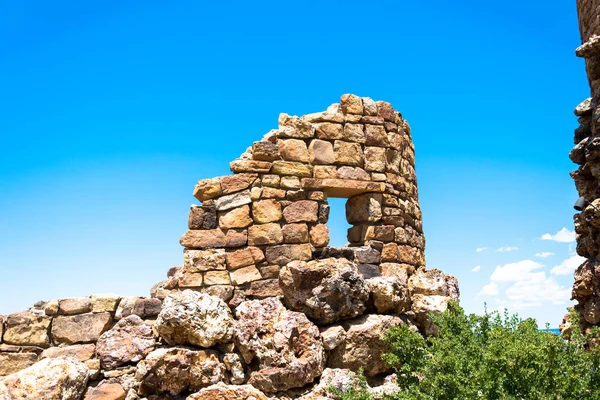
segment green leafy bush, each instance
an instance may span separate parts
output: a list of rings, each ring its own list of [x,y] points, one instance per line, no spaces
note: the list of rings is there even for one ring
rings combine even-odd
[[[440,329],[437,337],[424,338],[405,325],[391,329],[385,337],[393,350],[384,358],[396,370],[401,393],[389,398],[394,400],[406,399],[417,400],[484,399],[488,400],[501,399],[600,399],[600,351],[596,348],[590,349],[588,345],[592,333],[586,337],[574,331],[569,341],[547,331],[538,331],[536,322],[532,319],[522,320],[516,315],[501,314],[497,312],[487,313],[483,316],[467,315],[456,303],[452,303],[447,311],[439,316],[431,316]],[[364,390],[344,396],[344,400],[370,398]],[[573,326],[578,327],[577,315],[572,314]]]

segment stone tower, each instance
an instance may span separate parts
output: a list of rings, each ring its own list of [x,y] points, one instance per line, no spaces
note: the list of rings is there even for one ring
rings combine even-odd
[[[351,95],[343,95],[339,104],[333,104],[326,111],[297,117],[284,114],[279,115],[279,127],[252,144],[243,155],[229,164],[233,175],[199,181],[194,190],[194,195],[202,204],[191,208],[189,219],[189,229],[180,240],[184,249],[184,265],[163,289],[203,288],[228,300],[234,293],[242,298],[271,296],[282,294],[278,280],[280,268],[292,261],[307,261],[332,257],[353,260],[369,273],[379,275],[381,267],[406,270],[409,275],[416,269],[425,267],[424,240],[415,171],[415,157],[410,128],[406,120],[389,103]],[[346,218],[352,226],[348,232],[349,246],[342,248],[328,247],[329,237],[328,227],[329,197],[346,198]]]

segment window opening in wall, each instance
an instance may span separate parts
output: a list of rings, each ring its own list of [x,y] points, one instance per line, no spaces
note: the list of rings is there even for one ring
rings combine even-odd
[[[348,244],[347,236],[348,230],[352,225],[347,223],[345,207],[347,200],[346,198],[328,198],[328,203],[330,207],[329,218],[327,223],[330,236],[330,242],[329,246],[334,247],[342,247]]]

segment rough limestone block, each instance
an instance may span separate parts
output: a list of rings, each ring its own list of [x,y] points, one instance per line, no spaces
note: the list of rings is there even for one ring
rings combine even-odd
[[[358,143],[347,142],[339,140],[335,140],[334,145],[335,163],[337,164],[355,166],[362,166],[364,157],[362,148],[360,144]]]
[[[272,173],[280,175],[287,175],[301,177],[311,177],[313,172],[313,168],[311,165],[303,164],[298,162],[286,161],[274,161],[272,168]]]
[[[283,239],[284,237],[284,243],[289,244],[293,244],[308,243],[309,239],[308,230],[307,224],[303,223],[296,223],[294,224],[287,224],[282,227]]]
[[[188,220],[188,229],[213,229],[217,228],[217,219],[216,210],[214,207],[192,206],[191,205]]]
[[[321,179],[333,179],[337,178],[337,169],[335,166],[323,165],[317,165],[315,166],[314,167],[314,178]]]
[[[278,137],[292,138],[307,139],[314,137],[315,133],[315,127],[309,122],[296,116],[290,116],[284,113],[281,113],[278,120],[279,124],[279,129],[277,132]]]
[[[355,95],[351,94],[345,94],[341,96],[340,104],[343,114],[363,114],[363,104],[361,98]]]
[[[366,136],[364,130],[364,125],[360,124],[347,123],[344,127],[344,131],[343,140],[351,142],[361,143],[362,144],[366,142]]]
[[[358,167],[343,166],[338,168],[336,173],[337,179],[348,180],[355,180],[370,181],[370,175],[366,172],[362,168]]]
[[[280,183],[280,177],[277,175],[263,175],[261,179],[262,186],[264,186],[278,188]]]
[[[265,255],[268,263],[283,266],[292,261],[309,261],[312,257],[312,250],[310,244],[294,244],[290,245],[283,245],[268,247],[266,249]]]
[[[195,186],[193,194],[198,200],[203,201],[216,198],[220,196],[222,192],[220,182],[218,178],[209,179],[201,180]]]
[[[286,191],[285,190],[268,187],[264,187],[262,191],[261,198],[264,199],[284,199],[286,195]]]
[[[375,101],[368,97],[362,97],[364,113],[366,115],[375,116],[373,115],[378,115],[378,109],[377,104]]]
[[[229,273],[226,271],[209,271],[204,273],[204,285],[208,286],[215,285],[230,285]]]
[[[378,111],[377,115],[383,118],[387,121],[391,121],[392,122],[396,120],[396,116],[395,115],[394,110],[390,103],[383,101],[377,101],[376,103]]]
[[[242,206],[243,205],[251,203],[250,190],[244,190],[246,191],[239,192],[232,194],[223,196],[215,200],[215,206],[218,211],[223,211]]]
[[[221,249],[196,250],[184,249],[184,268],[186,272],[194,273],[212,270],[226,270],[226,259],[225,250]]]
[[[185,273],[179,277],[178,281],[178,285],[180,288],[199,287],[203,286],[203,273]]]
[[[37,362],[38,358],[38,355],[34,353],[4,353],[0,352],[0,377],[6,376],[17,372],[29,367]]]
[[[248,205],[243,205],[243,206],[235,208],[219,213],[219,225],[221,229],[238,229],[245,228],[252,224],[253,220],[250,216],[250,209]]]
[[[384,127],[380,125],[374,125],[366,124],[365,127],[366,142],[367,146],[389,147],[390,145],[387,133]]]
[[[246,267],[243,267],[236,270],[230,272],[230,276],[232,284],[236,285],[240,285],[245,283],[254,281],[262,279],[262,277],[258,269],[254,266],[250,266]]]
[[[310,229],[310,243],[315,247],[323,247],[328,245],[330,240],[329,233],[327,225],[323,224],[317,224]]]
[[[293,203],[284,209],[283,212],[284,219],[289,223],[302,222],[309,222],[314,223],[318,221],[318,202],[310,200],[301,200]]]
[[[59,300],[59,315],[73,315],[86,313],[92,311],[92,308],[90,298],[86,297],[80,297],[76,298],[71,298],[63,299]]]
[[[237,192],[246,189],[251,186],[253,182],[258,178],[258,174],[252,173],[241,173],[231,176],[225,176],[220,178],[222,193],[225,195]]]
[[[265,266],[259,266],[258,268],[262,278],[265,279],[273,279],[278,278],[281,267],[278,265],[267,265]]]
[[[220,229],[216,229],[212,230],[189,230],[180,238],[180,243],[183,247],[193,249],[241,247],[247,243],[247,236],[248,234],[246,230],[229,230],[225,233]]]
[[[230,163],[230,170],[235,173],[243,173],[247,172],[254,173],[268,173],[271,168],[271,163],[267,161],[246,160],[242,159],[238,159]]]
[[[120,301],[121,297],[115,294],[95,294],[90,297],[91,307],[91,311],[95,313],[108,312],[115,312]]]
[[[366,146],[365,149],[365,171],[386,172],[386,149],[381,147]]]
[[[326,122],[321,123],[316,123],[316,136],[318,139],[329,140],[335,140],[342,139],[344,135],[344,128],[342,124]]]
[[[81,314],[73,316],[58,316],[53,319],[52,324],[51,333],[53,342],[58,344],[92,343],[97,341],[101,334],[110,328],[113,321],[110,313],[89,313],[87,314]]]
[[[255,262],[251,248],[245,248],[233,252],[227,253],[227,265],[229,270],[232,270],[247,266],[254,265]],[[258,250],[262,253],[261,249],[254,247],[254,249]]]
[[[261,225],[254,225],[248,228],[248,244],[253,246],[280,244],[283,242],[283,235],[281,227],[278,223],[269,223]]]
[[[378,222],[382,217],[382,209],[381,205],[382,199],[382,195],[378,193],[368,193],[349,198],[346,204],[346,215],[347,221],[351,224],[373,222]]]
[[[54,358],[69,357],[74,359],[80,362],[84,362],[93,358],[97,347],[93,344],[82,344],[80,345],[75,345],[63,347],[52,347],[45,350],[40,354],[40,359],[50,358]]]
[[[7,344],[21,346],[31,346],[48,347],[50,344],[50,339],[48,335],[48,331],[51,323],[51,318],[27,312],[22,312],[8,315],[5,320],[5,329],[3,337],[3,342]]]
[[[335,160],[332,142],[321,140],[315,139],[311,141],[311,142],[308,148],[310,162],[314,164],[333,164]]]
[[[281,178],[280,185],[282,189],[293,190],[297,190],[301,188],[300,180],[298,177],[286,176]]]
[[[306,143],[302,140],[298,139],[286,139],[284,140],[278,140],[279,151],[283,159],[288,161],[309,162],[309,155]]]
[[[279,152],[279,148],[277,144],[265,141],[261,141],[259,142],[254,142],[252,146],[252,152],[254,160],[268,161],[272,161],[279,160],[281,157]]]
[[[388,149],[386,152],[386,171],[398,174],[400,174],[402,166],[401,165],[403,160],[400,152],[396,150],[392,149]]]

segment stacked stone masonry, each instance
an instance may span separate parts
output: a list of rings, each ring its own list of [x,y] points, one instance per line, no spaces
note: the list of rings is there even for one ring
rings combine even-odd
[[[572,161],[580,166],[572,174],[578,194],[588,202],[582,212],[575,214],[574,221],[577,238],[577,254],[588,259],[575,270],[575,280],[572,293],[572,299],[577,301],[575,308],[580,317],[581,328],[584,332],[593,326],[600,325],[600,211],[600,203],[600,56],[600,2],[596,0],[578,0],[577,4],[582,45],[575,50],[576,55],[585,59],[588,78],[592,97],[585,100],[575,108],[575,114],[578,118],[579,126],[575,131],[574,147],[569,156]],[[570,317],[567,313],[561,327],[563,331],[571,329]]]
[[[458,281],[438,270],[425,270],[425,247],[416,181],[414,148],[408,123],[387,103],[345,94],[340,101],[323,112],[298,117],[280,114],[278,129],[269,132],[230,165],[233,175],[199,181],[192,193],[201,203],[190,208],[187,231],[181,238],[183,265],[169,269],[166,280],[151,288],[151,298],[122,298],[111,294],[40,302],[26,312],[0,317],[0,399],[102,399],[117,400],[220,399],[296,399],[311,400],[331,398],[326,389],[332,385],[345,391],[360,384],[356,372],[363,370],[375,399],[398,390],[392,369],[381,359],[388,347],[382,339],[389,328],[405,324],[427,336],[438,333],[430,314],[444,312],[450,300],[459,300]],[[347,247],[329,247],[328,200],[332,197],[346,198],[346,216],[350,225]]]

